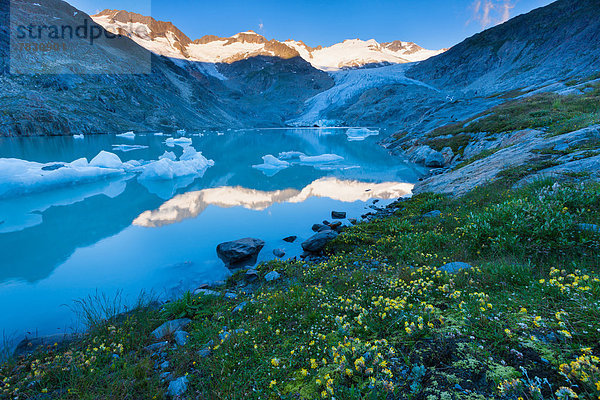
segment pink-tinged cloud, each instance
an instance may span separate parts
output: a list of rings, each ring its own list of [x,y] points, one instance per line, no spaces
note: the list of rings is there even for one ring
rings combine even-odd
[[[512,0],[476,0],[471,4],[470,8],[472,12],[471,18],[467,21],[467,25],[473,22],[477,23],[484,29],[507,21],[510,17],[511,11],[514,7]]]

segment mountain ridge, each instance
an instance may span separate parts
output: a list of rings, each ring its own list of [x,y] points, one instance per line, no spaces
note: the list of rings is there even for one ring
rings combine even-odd
[[[256,56],[271,56],[286,59],[299,56],[317,68],[323,70],[330,70],[421,61],[441,53],[447,49],[427,50],[412,42],[397,41],[380,43],[372,39],[366,41],[358,39],[348,39],[330,46],[310,47],[303,42],[291,39],[283,41],[267,38],[251,30],[238,33],[230,37],[222,37],[215,35],[205,35],[198,39],[192,40],[174,25],[170,22],[156,20],[152,17],[123,10],[107,9],[91,16],[93,20],[111,32],[127,36],[143,47],[160,55],[194,61],[214,63],[229,63]]]

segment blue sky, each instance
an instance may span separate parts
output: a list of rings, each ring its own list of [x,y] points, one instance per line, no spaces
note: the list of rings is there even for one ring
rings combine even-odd
[[[171,21],[193,40],[207,34],[226,36],[251,29],[271,39],[285,40],[291,38],[304,41],[311,46],[323,45],[327,46],[346,39],[375,39],[380,42],[396,40],[413,41],[426,48],[434,49],[449,47],[486,28],[500,23],[508,17],[512,17],[551,3],[550,0],[331,0],[306,0],[302,1],[262,0],[249,1],[231,0],[201,1],[183,0],[67,0],[74,6],[90,14],[106,8],[123,9],[153,16],[157,20]]]

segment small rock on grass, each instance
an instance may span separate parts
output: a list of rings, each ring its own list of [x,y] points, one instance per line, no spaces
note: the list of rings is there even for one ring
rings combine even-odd
[[[184,346],[188,343],[188,339],[189,335],[187,332],[180,330],[176,332],[175,331],[174,336],[175,342],[180,346]]]
[[[241,303],[235,307],[232,311],[234,313],[243,311],[247,304],[247,302],[243,302]]]
[[[433,210],[423,215],[423,218],[433,218],[440,217],[442,213],[438,210]]]
[[[178,319],[166,322],[154,330],[151,334],[152,337],[156,339],[161,339],[167,336],[175,333],[175,332],[184,328],[191,323],[191,320],[187,318]]]
[[[168,390],[168,394],[173,397],[178,397],[184,394],[187,390],[188,380],[186,376],[183,376],[169,383]]]
[[[311,252],[318,252],[322,250],[329,241],[335,238],[338,234],[334,231],[328,230],[329,231],[320,232],[312,236],[302,243],[302,247],[304,251]]]
[[[165,348],[169,345],[169,342],[167,341],[161,341],[163,342],[158,342],[145,347],[144,350],[150,352],[156,352],[161,350]]]
[[[280,278],[280,274],[279,273],[275,271],[272,271],[265,275],[265,280],[268,282],[276,280]]]
[[[211,349],[209,346],[198,351],[197,354],[198,354],[200,358],[204,358],[208,357],[211,353]]]
[[[250,269],[246,271],[245,276],[245,280],[248,282],[252,282],[258,279],[258,273],[257,271],[253,269]]]
[[[197,289],[194,291],[194,295],[198,295],[215,296],[219,296],[220,293],[209,289],[201,288],[203,289]]]
[[[473,268],[473,266],[467,263],[461,262],[453,262],[445,264],[439,268],[442,272],[443,271],[450,273],[456,273],[461,270],[465,269],[469,269]]]

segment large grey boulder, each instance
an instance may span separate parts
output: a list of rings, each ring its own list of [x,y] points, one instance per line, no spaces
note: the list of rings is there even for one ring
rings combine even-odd
[[[310,252],[319,252],[324,248],[327,243],[338,236],[337,232],[329,230],[327,231],[320,232],[312,236],[305,241],[301,244],[303,249],[304,250]]]
[[[260,239],[250,238],[244,238],[238,240],[225,242],[218,245],[216,250],[219,257],[227,266],[232,266],[253,265],[256,261],[258,255],[266,243]]]
[[[430,153],[427,157],[425,161],[425,166],[431,168],[440,168],[444,166],[445,164],[444,156],[439,152],[435,151]]]
[[[161,339],[165,337],[173,334],[178,331],[183,329],[192,322],[187,318],[181,318],[183,319],[178,319],[166,322],[154,330],[151,334],[152,337],[156,339]]]

